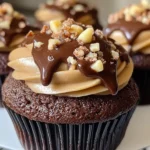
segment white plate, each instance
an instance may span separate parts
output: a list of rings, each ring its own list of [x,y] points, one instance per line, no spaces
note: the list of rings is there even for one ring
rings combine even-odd
[[[146,147],[150,145],[150,106],[147,106],[143,107],[138,107],[135,112],[132,118],[126,133],[125,137],[120,145],[117,150],[135,150],[140,149],[144,147]],[[14,129],[11,121],[6,111],[2,108],[0,108],[0,147],[3,147],[12,150],[23,150],[23,149],[19,142]]]
[[[2,147],[12,150],[23,150],[23,149],[19,142],[16,134],[12,123],[5,109],[4,108],[0,108],[0,147]]]

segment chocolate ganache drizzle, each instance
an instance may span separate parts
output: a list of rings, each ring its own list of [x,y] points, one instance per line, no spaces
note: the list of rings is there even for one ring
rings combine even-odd
[[[75,58],[74,54],[74,50],[81,46],[81,43],[76,39],[70,39],[69,41],[61,43],[61,44],[51,50],[48,49],[49,39],[52,39],[52,34],[48,34],[45,32],[40,33],[42,32],[35,34],[31,37],[26,40],[30,42],[32,37],[32,39],[33,44],[32,53],[34,60],[38,67],[40,71],[42,84],[45,86],[49,85],[51,81],[52,77],[54,73],[58,68],[62,62],[63,62],[67,63],[67,59],[69,56],[73,56]],[[118,90],[118,86],[116,76],[116,72],[117,64],[118,60],[114,59],[113,58],[111,52],[112,48],[111,44],[112,45],[119,49],[118,50],[119,56],[121,61],[125,61],[128,62],[129,60],[128,56],[124,49],[121,47],[113,43],[114,42],[113,40],[109,40],[104,37],[102,38],[96,34],[93,35],[93,40],[89,43],[82,43],[82,45],[88,49],[90,49],[90,44],[95,43],[99,43],[101,51],[103,54],[101,58],[102,59],[104,60],[104,70],[101,72],[96,72],[95,70],[91,69],[91,66],[94,62],[86,60],[87,59],[77,59],[77,66],[78,68],[85,76],[94,78],[98,78],[102,80],[106,87],[110,90],[112,94],[116,94]],[[38,42],[43,43],[40,46],[36,47],[35,42]]]
[[[136,21],[135,20],[131,21],[126,21],[122,19],[119,20],[115,23],[107,25],[109,26],[105,29],[105,34],[109,36],[114,32],[114,31],[119,30],[123,33],[128,41],[128,42],[130,45],[133,44],[133,43],[136,38],[141,32],[146,30],[150,30],[150,25],[143,24],[142,22]]]
[[[66,5],[67,4],[61,5],[59,5],[55,4],[55,0],[53,4],[45,4],[44,6],[45,8],[61,12],[66,18],[66,19],[68,18],[72,18],[76,21],[79,21],[77,20],[84,16],[90,15],[92,18],[93,20],[94,18],[94,24],[92,24],[95,29],[102,29],[102,27],[99,22],[98,19],[97,14],[98,16],[98,14],[97,10],[93,8],[88,8],[90,7],[86,4],[81,2],[78,2],[78,1],[71,5],[70,4]],[[76,6],[82,8],[82,10],[78,11],[77,11],[74,9]]]

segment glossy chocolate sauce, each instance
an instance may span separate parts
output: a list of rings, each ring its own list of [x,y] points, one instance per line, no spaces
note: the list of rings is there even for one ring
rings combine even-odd
[[[36,41],[36,42],[41,41],[39,42],[45,43],[39,48],[33,46],[32,53],[34,60],[38,67],[40,71],[41,75],[41,80],[43,85],[46,86],[50,84],[52,77],[54,73],[62,62],[67,62],[67,58],[70,56],[73,56],[73,51],[80,46],[78,42],[74,40],[70,42],[64,43],[57,47],[56,49],[52,50],[48,50],[48,41],[51,37],[51,35],[47,35],[46,33],[38,33],[33,36],[33,42]],[[92,70],[90,67],[92,63],[88,61],[83,60],[79,60],[77,61],[78,65],[78,68],[85,76],[94,78],[98,78],[102,80],[106,87],[110,90],[112,94],[116,94],[118,90],[118,86],[116,77],[117,61],[112,59],[111,51],[111,47],[108,43],[108,42],[103,39],[96,37],[95,41],[92,42],[95,43],[100,43],[101,49],[103,53],[103,59],[106,61],[104,65],[104,69],[103,71],[98,73]],[[128,55],[125,53],[125,49],[124,51],[120,51],[123,62],[124,61],[128,61],[128,57],[122,57],[124,55]],[[89,48],[90,44],[85,44],[86,47]]]
[[[10,46],[8,45],[12,42],[13,38],[19,34],[20,35],[26,35],[30,30],[37,31],[39,30],[39,28],[30,26],[26,21],[25,18],[13,18],[11,22],[10,27],[9,29],[0,29],[0,41],[1,41],[7,46],[5,47]]]
[[[76,21],[79,21],[77,20],[84,16],[89,15],[94,19],[95,23],[93,25],[94,28],[97,29],[102,29],[102,27],[99,23],[97,15],[98,16],[97,12],[98,13],[96,9],[92,8],[94,9],[89,9],[88,5],[84,3],[78,2],[76,3],[72,6],[69,6],[69,7],[65,9],[61,6],[58,6],[54,4],[52,5],[45,4],[45,8],[47,8],[53,10],[58,11],[62,13],[63,13],[67,20],[67,18],[72,18]],[[71,13],[71,10],[73,10],[73,6],[75,5],[79,5],[78,4],[83,6],[84,8],[84,10],[82,11]]]
[[[118,20],[116,23],[112,24],[109,24],[107,28],[106,28],[104,32],[105,32],[105,35],[110,36],[114,31],[118,30],[122,32],[125,36],[127,40],[130,45],[133,44],[133,43],[136,38],[142,31],[146,30],[150,30],[150,25],[147,25],[142,23],[135,20],[131,21],[126,21],[122,19]]]

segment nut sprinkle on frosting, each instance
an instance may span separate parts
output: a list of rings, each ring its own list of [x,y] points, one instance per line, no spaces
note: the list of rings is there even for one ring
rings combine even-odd
[[[130,45],[133,44],[137,36],[143,31],[150,30],[150,4],[148,0],[142,0],[140,4],[134,4],[127,7],[123,9],[116,13],[110,15],[108,19],[108,26],[105,30],[105,34],[109,36],[115,31],[119,30],[124,34]]]
[[[112,94],[116,94],[118,90],[118,86],[116,76],[117,63],[119,60],[124,61],[128,63],[129,61],[128,55],[122,47],[118,45],[112,40],[104,37],[103,33],[99,30],[94,31],[93,26],[87,26],[77,23],[73,19],[69,19],[63,22],[57,20],[51,21],[49,26],[44,26],[40,33],[33,34],[33,33],[28,34],[25,43],[29,43],[32,41],[33,45],[32,52],[32,56],[40,71],[42,83],[45,86],[49,85],[53,76],[54,72],[59,68],[60,64],[64,62],[68,64],[68,69],[73,70],[77,69],[81,71],[84,75],[88,77],[101,79],[105,86],[110,90]]]
[[[14,10],[11,4],[7,3],[2,3],[0,6],[0,48],[3,47],[9,47],[12,41],[15,37],[16,36],[23,34],[26,35],[29,31],[30,30],[38,30],[38,28],[29,26],[24,16],[18,12]]]

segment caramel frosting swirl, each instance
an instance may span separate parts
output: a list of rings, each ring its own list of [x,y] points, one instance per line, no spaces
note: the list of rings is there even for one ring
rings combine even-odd
[[[35,12],[35,16],[38,21],[43,24],[47,24],[50,21],[54,19],[64,20],[68,18],[72,18],[76,21],[87,25],[91,25],[98,29],[102,29],[102,26],[99,24],[97,10],[93,8],[90,8],[86,3],[80,2],[77,0],[54,0],[54,1],[50,3],[42,4],[39,9]]]
[[[70,19],[69,19],[60,25],[61,27],[57,28],[60,21],[50,21],[50,29],[48,26],[44,26],[40,33],[34,34],[29,33],[23,47],[18,48],[11,52],[9,57],[10,63],[9,61],[8,65],[15,70],[12,75],[16,80],[23,80],[28,87],[35,93],[58,95],[65,96],[78,97],[96,94],[102,95],[113,94],[117,94],[117,92],[127,85],[131,77],[133,70],[133,65],[132,61],[128,56],[124,49],[120,46],[114,43],[114,41],[109,39],[105,38],[100,30],[94,31],[92,27],[82,25],[77,23]],[[75,35],[74,37],[71,35]]]
[[[150,4],[148,1],[144,0],[139,4],[137,4],[131,5],[123,9],[116,13],[109,16],[108,23],[109,23],[107,27],[104,32],[107,35],[111,38],[115,40],[120,44],[128,51],[134,53],[132,54],[137,53],[150,54],[150,42],[149,38],[150,34]]]
[[[24,39],[25,35],[31,30],[35,30],[33,31],[40,30],[36,27],[34,27],[30,26],[23,15],[13,9],[12,5],[8,3],[2,3],[0,6],[0,51],[5,51],[3,52],[9,51],[13,49],[19,45]]]

